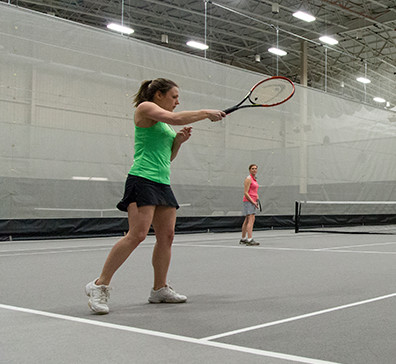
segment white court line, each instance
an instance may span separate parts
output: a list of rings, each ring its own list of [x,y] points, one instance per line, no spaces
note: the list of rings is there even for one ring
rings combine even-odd
[[[6,241],[2,241],[0,242],[0,246],[4,244],[4,245],[8,244],[12,245],[19,244],[28,244],[26,245],[37,243],[53,243],[68,242],[72,241],[75,242],[82,241],[103,240],[116,239],[122,237],[121,235],[117,236],[104,236],[90,237],[70,238],[64,237],[66,238],[61,238],[37,239],[16,240]]]
[[[59,247],[47,247],[39,248],[41,247],[33,248],[35,247],[25,249],[25,248],[16,249],[10,250],[6,250],[3,252],[8,253],[14,252],[16,253],[25,252],[29,252],[52,251],[70,250],[75,249],[75,250],[79,249],[100,248],[111,247],[115,244],[104,244],[100,245],[84,245],[86,246],[76,245],[73,246],[67,245]]]
[[[173,246],[186,247],[197,247],[212,248],[235,249],[260,250],[286,251],[305,252],[324,252],[337,253],[372,254],[382,254],[387,255],[392,254],[396,254],[396,252],[371,251],[351,250],[332,250],[329,248],[292,248],[286,247],[282,248],[278,247],[251,246],[248,247],[239,245],[239,246],[216,245],[212,244],[190,244],[186,245],[182,244],[178,245],[179,244],[173,244]]]
[[[114,244],[105,244],[107,245],[76,246],[52,247],[38,248],[22,249],[6,250],[2,252],[0,250],[0,257],[19,256],[28,256],[33,255],[52,254],[67,253],[82,252],[86,252],[106,250],[110,250]],[[153,247],[154,243],[147,242],[140,245],[140,248]]]
[[[349,248],[364,247],[374,246],[383,245],[391,245],[396,244],[396,242],[382,242],[382,243],[364,244],[354,245],[342,246],[326,248],[322,248],[319,250],[332,250]]]
[[[266,250],[282,251],[315,252],[347,253],[362,254],[382,254],[389,255],[396,254],[396,252],[371,251],[355,250],[341,250],[346,247],[316,248],[304,248],[276,247],[254,246],[248,247],[240,245],[233,245],[235,246],[213,244],[209,242],[208,244],[182,243],[173,243],[173,247],[193,247],[210,248],[233,249]],[[7,250],[0,253],[0,257],[21,256],[39,255],[48,254],[74,253],[79,252],[90,252],[110,249],[113,245],[112,243],[108,245],[104,245],[85,247],[81,248],[77,247],[68,247],[70,248],[63,247],[22,249],[12,250]],[[147,242],[148,243],[141,244],[139,248],[144,248],[152,247],[155,243]],[[364,244],[360,246],[384,245],[387,243],[380,243],[378,244]],[[359,247],[359,245],[355,245],[353,246],[349,246],[350,248]]]
[[[315,251],[319,251],[319,249],[313,248],[314,249],[298,248],[290,248],[284,247],[286,248],[275,247],[253,246],[248,246],[248,247],[241,245],[229,246],[225,245],[203,244],[173,244],[173,246],[188,247],[195,247],[216,248],[235,249],[256,250],[271,250],[292,251],[306,251],[310,252]]]
[[[289,318],[275,321],[253,326],[231,331],[208,337],[202,338],[202,340],[213,340],[224,337],[264,328],[268,327],[282,324],[302,319],[320,315],[327,313],[336,311],[369,303],[394,297],[396,297],[396,292],[391,294],[377,297],[365,300],[344,305],[322,310]]]
[[[112,329],[130,332],[173,340],[200,345],[250,354],[261,356],[287,360],[297,363],[318,364],[336,364],[338,363],[316,359],[280,353],[251,348],[228,344],[208,341],[204,339],[199,339],[178,335],[143,329],[110,323],[64,315],[13,306],[0,304],[0,309],[10,310],[48,317],[58,319]]]
[[[324,252],[339,253],[351,253],[364,254],[368,254],[391,255],[395,255],[396,253],[396,252],[373,251],[355,250],[320,250]]]
[[[0,258],[3,257],[8,257],[13,256],[11,257],[20,256],[31,256],[35,255],[52,254],[68,253],[85,252],[97,251],[104,250],[108,251],[109,247],[105,248],[85,249],[66,250],[68,249],[60,250],[52,250],[50,249],[46,251],[32,252],[14,252],[0,253]]]

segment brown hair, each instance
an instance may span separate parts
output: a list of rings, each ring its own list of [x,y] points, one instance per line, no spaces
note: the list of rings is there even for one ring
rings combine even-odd
[[[138,91],[135,95],[134,100],[134,104],[136,108],[140,103],[146,101],[153,101],[155,93],[159,91],[163,94],[167,93],[171,89],[174,87],[179,87],[176,83],[168,79],[158,78],[154,80],[149,80],[143,81]]]
[[[251,164],[249,167],[249,172],[250,170],[253,166],[254,166],[258,167],[257,166],[256,164]]]

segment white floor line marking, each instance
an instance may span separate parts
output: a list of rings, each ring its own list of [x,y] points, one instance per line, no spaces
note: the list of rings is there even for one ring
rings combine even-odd
[[[289,318],[275,321],[253,326],[231,331],[208,337],[202,338],[202,340],[213,340],[224,337],[264,328],[268,327],[282,324],[307,318],[324,314],[332,312],[365,304],[394,297],[396,297],[396,293],[390,294],[365,300],[331,308],[318,311]]]
[[[239,245],[231,246],[225,245],[203,244],[187,244],[189,245],[181,244],[173,244],[173,246],[188,247],[194,247],[215,248],[236,249],[257,250],[272,250],[293,251],[306,251],[310,252],[315,251],[319,251],[318,249],[314,248],[310,249],[300,248],[287,248],[275,247],[253,246],[248,246]]]
[[[10,250],[4,250],[5,253],[12,253],[31,252],[50,251],[71,250],[76,249],[74,250],[82,249],[107,248],[111,247],[115,244],[104,244],[100,245],[87,245],[79,246],[71,245],[73,246],[67,245],[63,246],[51,247],[50,246],[46,247],[41,247],[33,248],[35,247],[27,248],[22,248]]]
[[[349,248],[364,247],[376,246],[381,245],[391,245],[396,244],[396,242],[383,242],[381,243],[363,244],[355,245],[339,246],[337,247],[323,248],[320,250],[332,250]]]
[[[373,251],[355,250],[344,250],[338,249],[340,250],[322,250],[323,252],[340,253],[352,253],[363,254],[367,254],[392,255],[396,254],[396,252],[378,251]]]
[[[0,257],[27,255],[53,254],[64,253],[82,252],[93,251],[108,250],[114,245],[100,245],[98,246],[88,246],[79,248],[74,246],[72,247],[53,247],[24,249],[6,250],[0,253]],[[246,249],[246,247],[240,245],[236,246],[219,245],[209,244],[197,244],[173,243],[173,246],[178,247],[195,247],[216,248],[239,249]],[[282,250],[311,251],[315,251],[316,249],[283,248],[261,247],[247,247],[250,249]],[[147,247],[153,247],[154,243],[145,243],[138,248]]]
[[[336,364],[338,363],[316,359],[280,353],[250,348],[228,344],[208,341],[204,339],[199,339],[178,335],[143,329],[93,320],[59,314],[7,305],[0,304],[0,309],[10,310],[64,320],[74,322],[124,331],[168,339],[205,346],[229,350],[266,357],[270,357],[280,359],[289,360],[296,363],[319,364]]]
[[[325,248],[302,248],[276,247],[254,246],[248,247],[240,245],[231,246],[227,245],[203,244],[172,243],[174,247],[193,247],[212,248],[235,249],[263,250],[307,252],[321,252],[342,253],[382,254],[389,255],[396,254],[396,252],[369,251],[357,250],[341,250],[343,247]],[[72,247],[72,249],[64,248],[35,248],[23,250],[6,250],[0,253],[0,257],[40,255],[47,254],[75,253],[80,252],[89,252],[105,250],[109,250],[113,245],[103,246],[92,247],[81,249]],[[154,243],[145,243],[138,248],[149,248],[153,247]],[[361,246],[370,246],[369,244]],[[354,248],[358,246],[350,246]],[[381,246],[381,243],[377,244]]]
[[[21,256],[31,256],[35,255],[54,254],[68,253],[87,252],[104,250],[109,251],[110,248],[97,248],[95,249],[89,249],[69,250],[54,251],[52,250],[36,252],[16,253],[11,253],[11,254],[7,252],[6,254],[2,253],[0,253],[0,257]]]
[[[396,252],[369,251],[351,250],[340,250],[320,248],[290,248],[286,247],[284,248],[278,247],[250,246],[248,247],[239,245],[239,246],[216,245],[212,244],[187,244],[189,245],[183,244],[173,244],[173,246],[186,247],[186,248],[191,247],[217,248],[230,249],[236,249],[259,250],[263,250],[284,251],[307,252],[321,252],[328,253],[326,252],[335,253],[351,253],[358,254],[360,253],[365,254],[369,253],[370,254],[382,254],[386,255],[391,254],[396,254]]]
[[[75,246],[67,247],[56,247],[36,248],[26,249],[6,250],[2,252],[0,250],[0,257],[35,255],[50,254],[70,253],[81,252],[89,252],[105,250],[109,251],[114,244],[108,244],[110,245],[87,246],[79,247]],[[139,247],[140,249],[154,246],[154,243],[144,243]]]

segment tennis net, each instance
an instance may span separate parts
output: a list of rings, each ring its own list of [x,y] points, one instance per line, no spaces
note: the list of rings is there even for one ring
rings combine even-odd
[[[295,212],[294,217],[295,229],[295,233],[304,232],[316,232],[366,234],[370,233],[375,234],[396,234],[396,201],[295,201]]]

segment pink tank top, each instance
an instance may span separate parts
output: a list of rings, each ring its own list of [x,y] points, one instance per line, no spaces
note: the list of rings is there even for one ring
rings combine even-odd
[[[255,178],[251,175],[247,177],[249,178],[250,176],[251,182],[250,187],[248,193],[251,198],[256,202],[258,197],[258,190],[259,186]],[[243,199],[243,201],[249,201],[244,194]]]

